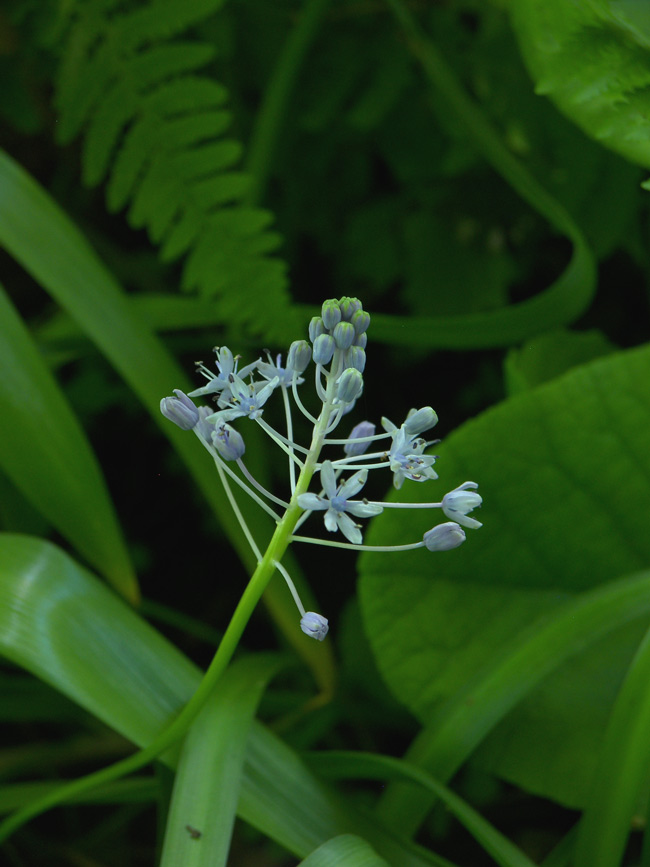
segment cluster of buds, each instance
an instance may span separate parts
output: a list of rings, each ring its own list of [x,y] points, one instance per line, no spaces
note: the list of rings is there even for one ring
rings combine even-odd
[[[351,411],[363,390],[367,336],[370,317],[356,298],[325,301],[320,315],[310,320],[309,339],[292,342],[282,367],[282,356],[260,358],[240,368],[239,359],[226,347],[216,347],[216,372],[198,362],[198,370],[207,383],[188,395],[177,389],[161,401],[161,413],[184,430],[192,430],[212,456],[233,506],[230,481],[244,490],[285,530],[286,544],[293,541],[372,551],[403,551],[421,547],[433,552],[455,549],[465,541],[465,528],[476,529],[482,524],[468,514],[482,503],[474,482],[466,482],[443,496],[442,501],[425,503],[379,502],[359,497],[371,471],[391,471],[394,487],[399,490],[406,480],[418,483],[438,479],[433,467],[436,457],[424,451],[434,443],[421,436],[438,422],[436,412],[429,406],[411,410],[400,426],[382,417],[382,433],[369,420],[358,423],[344,439],[331,436],[345,415]],[[396,546],[364,546],[361,526],[356,519],[376,516],[386,508],[440,509],[449,520],[426,531],[420,541]],[[287,501],[265,489],[250,473],[244,461],[245,439],[230,423],[245,418],[258,424],[288,458],[290,497]],[[328,631],[328,622],[321,614],[306,612],[290,577],[279,558],[272,563],[286,580],[300,612],[302,632],[321,641]],[[274,393],[282,394],[286,423],[284,433],[277,430],[263,417],[265,406]],[[343,542],[295,533],[313,514],[321,514],[328,534],[342,534]],[[298,391],[312,363],[318,407],[316,415],[306,408]],[[309,446],[295,442],[292,402],[313,427]],[[238,508],[234,509],[259,564],[263,557]],[[208,396],[218,408],[195,405],[193,398]],[[331,448],[342,450],[343,457],[322,458],[322,451]],[[317,472],[320,483],[318,492],[308,489]]]

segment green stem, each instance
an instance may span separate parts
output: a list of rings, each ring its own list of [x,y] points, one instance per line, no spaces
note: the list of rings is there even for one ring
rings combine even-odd
[[[246,170],[252,177],[251,185],[247,196],[247,203],[252,205],[257,204],[264,199],[265,190],[270,172],[279,131],[284,118],[286,106],[303,60],[317,32],[330,0],[306,0],[297,21],[284,46],[263,99],[249,146]]]
[[[328,380],[326,398],[314,429],[308,455],[302,468],[289,506],[276,527],[266,551],[256,568],[242,595],[213,659],[195,693],[178,715],[149,745],[133,755],[108,767],[72,781],[37,799],[11,815],[0,824],[0,843],[4,842],[9,836],[29,820],[51,808],[79,796],[95,787],[112,782],[149,764],[183,737],[215,688],[233,656],[249,620],[276,568],[275,562],[281,560],[291,540],[293,531],[303,511],[297,504],[297,497],[308,489],[334,408],[335,383],[340,365],[337,353],[332,364],[332,372]]]

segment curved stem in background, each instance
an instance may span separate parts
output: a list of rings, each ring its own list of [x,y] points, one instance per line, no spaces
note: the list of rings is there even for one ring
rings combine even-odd
[[[279,133],[284,119],[286,108],[299,72],[300,67],[317,33],[330,0],[306,0],[294,27],[285,43],[262,101],[248,148],[248,156],[245,167],[252,180],[245,202],[250,205],[256,205],[263,202]]]
[[[536,210],[573,243],[574,250],[570,263],[560,277],[544,291],[533,298],[492,312],[435,318],[421,318],[408,329],[409,344],[420,343],[424,337],[430,347],[475,348],[506,346],[554,327],[565,325],[575,320],[589,307],[596,289],[596,267],[594,257],[582,232],[562,204],[546,191],[529,171],[513,156],[480,108],[468,95],[433,43],[425,34],[402,0],[386,0],[405,36],[408,47],[418,61],[427,80],[452,113],[464,126],[471,142],[499,174]],[[373,317],[373,337],[382,329],[382,316]],[[390,329],[396,329],[396,322],[391,318]]]

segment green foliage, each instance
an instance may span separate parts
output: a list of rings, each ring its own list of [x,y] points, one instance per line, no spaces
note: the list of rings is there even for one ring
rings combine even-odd
[[[594,139],[645,168],[650,168],[650,121],[648,115],[650,106],[648,52],[650,45],[650,21],[641,4],[616,0],[593,0],[583,3],[548,2],[543,4],[530,0],[511,2],[510,9],[523,54],[539,92],[550,97],[562,111]]]
[[[204,41],[179,39],[180,35],[217,12],[223,0],[159,0],[129,8],[119,4],[77,3],[70,13],[57,85],[56,102],[59,114],[58,139],[65,144],[84,131],[83,176],[86,185],[95,186],[108,177],[106,196],[109,209],[116,211],[128,206],[128,221],[133,228],[146,228],[152,242],[161,246],[161,258],[168,263],[186,255],[181,287],[218,300],[221,317],[266,332],[273,327],[274,313],[287,305],[285,264],[267,255],[279,247],[280,237],[268,229],[273,217],[266,211],[243,204],[251,179],[237,168],[243,148],[236,140],[224,137],[233,120],[226,107],[227,89],[206,74],[198,74],[214,59],[214,46]]]
[[[0,362],[0,634],[3,743],[0,752],[0,836],[15,863],[155,863],[155,840],[145,808],[165,827],[163,864],[373,865],[643,867],[650,865],[650,834],[639,857],[629,828],[643,825],[648,786],[649,451],[650,273],[642,167],[648,168],[649,20],[646,3],[628,0],[407,3],[336,4],[315,0],[256,3],[216,0],[6,0],[0,20],[0,241]],[[439,480],[424,486],[405,483],[399,498],[436,499],[467,477],[479,482],[484,526],[455,551],[362,556],[359,599],[349,552],[316,557],[312,545],[284,560],[308,607],[331,618],[327,641],[311,642],[299,632],[290,592],[275,579],[243,634],[255,601],[244,577],[258,568],[204,448],[159,415],[161,396],[200,384],[183,373],[213,345],[238,347],[245,362],[300,337],[325,297],[357,295],[372,315],[364,391],[349,422],[403,419],[409,408],[431,403],[440,415]],[[385,509],[364,536],[367,543],[416,542],[428,527],[424,514]],[[264,485],[286,498],[288,480],[261,436],[246,435],[246,466]],[[141,610],[165,625],[157,632],[79,562],[136,601],[135,567],[146,597]],[[237,503],[261,549],[277,526],[240,498]],[[34,818],[70,798],[64,822]],[[156,760],[159,774],[120,779]],[[283,430],[284,417],[268,405],[263,419]],[[578,809],[581,827],[565,837]]]
[[[432,564],[417,551],[392,559],[369,554],[362,559],[361,597],[366,627],[381,670],[394,692],[426,724],[432,721],[442,701],[463,688],[479,669],[501,657],[504,638],[518,633],[542,614],[553,611],[570,596],[645,566],[650,559],[650,543],[644,528],[650,508],[650,454],[647,448],[650,407],[646,385],[650,371],[650,351],[645,347],[582,366],[552,382],[509,399],[450,435],[439,447],[441,480],[481,477],[485,503],[481,518],[492,530],[480,546],[468,544]],[[589,793],[600,738],[612,701],[645,625],[641,622],[620,631],[571,664],[518,709],[486,748],[489,766],[526,788],[575,806],[582,806]],[[369,542],[381,537],[382,544],[417,538],[428,528],[392,509],[375,520]],[[395,580],[406,570],[409,582]],[[428,496],[418,487],[412,496]]]

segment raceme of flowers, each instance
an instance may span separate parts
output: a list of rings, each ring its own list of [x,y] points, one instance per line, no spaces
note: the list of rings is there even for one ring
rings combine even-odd
[[[197,367],[206,384],[187,395],[178,389],[160,402],[163,415],[184,430],[192,430],[212,456],[244,532],[259,563],[263,558],[231,495],[231,482],[246,491],[284,530],[285,545],[272,564],[286,580],[301,615],[301,628],[305,634],[322,641],[328,630],[328,620],[316,612],[306,612],[288,572],[279,559],[289,543],[294,541],[348,548],[354,550],[403,551],[421,547],[433,552],[455,549],[466,540],[465,528],[478,529],[482,524],[469,514],[483,502],[474,482],[466,482],[444,495],[438,503],[373,502],[362,496],[370,472],[390,472],[396,490],[411,482],[420,483],[436,480],[435,456],[425,453],[430,444],[422,435],[436,425],[438,418],[431,406],[411,410],[399,426],[382,417],[380,433],[369,420],[356,423],[345,438],[331,436],[363,392],[367,337],[370,318],[357,298],[325,301],[320,314],[309,323],[309,340],[294,340],[283,364],[283,355],[261,357],[242,367],[228,347],[216,347],[214,370],[200,362]],[[381,513],[385,508],[440,509],[449,520],[428,530],[420,541],[394,546],[364,546],[360,519],[368,519]],[[245,424],[257,423],[286,455],[290,496],[287,501],[265,489],[250,473],[245,462]],[[282,399],[285,416],[284,431],[277,431],[264,417],[266,406],[275,395]],[[321,517],[328,535],[338,536],[338,540],[299,535],[295,532],[311,517]],[[296,409],[313,427],[309,444],[295,442],[293,413]],[[310,366],[317,409],[312,414],[301,398]],[[341,450],[343,456],[324,459],[320,455],[325,448]],[[217,406],[197,406],[192,398],[207,398]]]

